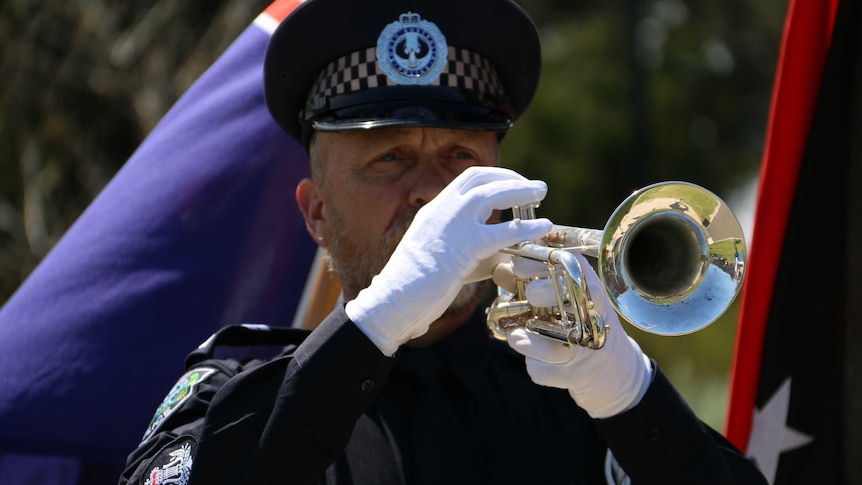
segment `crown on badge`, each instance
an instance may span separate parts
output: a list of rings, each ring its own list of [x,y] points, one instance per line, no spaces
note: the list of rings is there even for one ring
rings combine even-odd
[[[410,12],[406,12],[408,13],[401,14],[399,19],[401,23],[406,24],[419,24],[421,20],[421,15]]]

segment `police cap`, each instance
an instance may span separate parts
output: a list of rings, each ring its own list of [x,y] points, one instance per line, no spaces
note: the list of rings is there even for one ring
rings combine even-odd
[[[377,0],[370,2],[351,0],[307,0],[293,11],[278,27],[270,40],[264,63],[264,81],[267,106],[278,124],[299,142],[307,143],[313,130],[336,131],[402,126],[422,126],[488,130],[505,132],[527,107],[535,92],[540,72],[540,45],[535,25],[525,12],[511,0]]]

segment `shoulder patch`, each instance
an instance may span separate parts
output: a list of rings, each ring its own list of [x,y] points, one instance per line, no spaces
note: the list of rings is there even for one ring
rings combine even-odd
[[[197,445],[196,441],[192,437],[184,436],[165,447],[150,462],[143,485],[186,485],[189,480]]]
[[[198,386],[216,372],[216,369],[212,367],[198,367],[187,372],[182,376],[172,388],[157,409],[148,427],[143,436],[141,441],[145,441],[149,438],[158,430],[162,423],[182,405],[187,400],[194,394]]]

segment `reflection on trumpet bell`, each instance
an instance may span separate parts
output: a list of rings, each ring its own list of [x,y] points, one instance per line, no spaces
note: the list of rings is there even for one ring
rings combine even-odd
[[[603,346],[605,328],[595,312],[578,260],[570,253],[577,252],[598,258],[598,271],[609,300],[621,317],[642,330],[660,335],[681,335],[699,330],[712,323],[726,311],[738,293],[744,276],[746,247],[741,227],[732,212],[722,200],[706,189],[684,182],[666,182],[644,188],[631,195],[612,214],[603,231],[557,226],[540,244],[527,242],[505,249],[504,253],[546,262],[557,294],[558,305],[550,308],[535,308],[526,303],[524,290],[528,281],[518,281],[515,293],[502,292],[488,311],[488,326],[500,337],[513,327],[522,326],[541,334],[567,343],[596,348]],[[532,218],[533,208],[513,208],[514,217]]]
[[[638,191],[621,204],[609,220],[602,234],[598,266],[609,299],[619,313],[632,324],[648,332],[664,335],[681,335],[697,331],[712,323],[724,313],[737,295],[743,279],[746,247],[741,227],[732,212],[722,200],[707,190],[692,184],[675,182],[654,185]]]

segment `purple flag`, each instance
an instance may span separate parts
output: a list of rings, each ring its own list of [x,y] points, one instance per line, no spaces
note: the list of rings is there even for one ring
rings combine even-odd
[[[20,475],[30,464],[46,463],[38,471],[39,483],[74,483],[69,476],[83,481],[80,462],[120,464],[137,444],[159,403],[181,373],[184,356],[216,329],[227,324],[258,322],[290,326],[315,252],[292,194],[297,182],[309,172],[305,152],[273,122],[265,106],[262,89],[262,62],[266,44],[277,22],[299,1],[278,2],[260,16],[182,97],[0,312],[0,453],[0,481]]]

